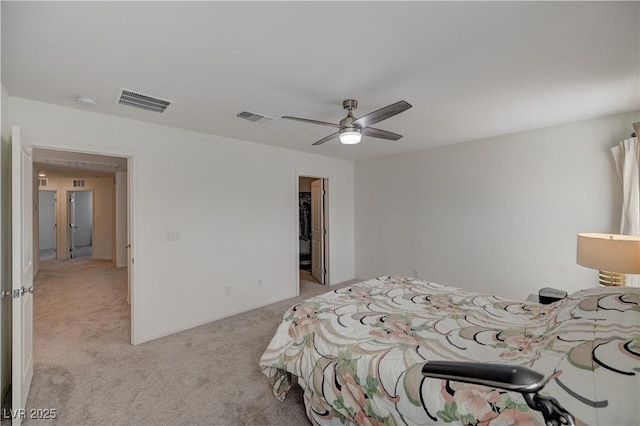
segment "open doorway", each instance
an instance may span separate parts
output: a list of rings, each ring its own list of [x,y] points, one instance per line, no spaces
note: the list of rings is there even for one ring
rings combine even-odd
[[[132,297],[133,281],[131,243],[132,226],[131,179],[132,158],[111,155],[33,147],[33,164],[39,178],[36,189],[41,203],[36,208],[39,217],[34,217],[34,228],[38,228],[35,233],[34,244],[35,253],[55,246],[56,256],[51,259],[64,262],[39,262],[34,268],[35,278],[42,272],[54,272],[63,279],[75,268],[99,270],[110,276],[126,276],[124,293],[131,330],[130,336],[133,344]],[[57,199],[55,205],[50,207],[49,198]],[[54,237],[44,235],[53,228]]]
[[[329,285],[328,273],[327,248],[328,248],[327,239],[328,218],[326,212],[327,179],[322,177],[300,176],[298,181],[299,245],[299,258],[300,290],[303,291],[303,285]]]

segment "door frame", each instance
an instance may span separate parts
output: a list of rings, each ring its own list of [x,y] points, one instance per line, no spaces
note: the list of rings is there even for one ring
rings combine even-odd
[[[69,152],[111,156],[125,158],[127,159],[127,192],[128,202],[127,206],[129,255],[128,256],[128,285],[130,292],[130,327],[131,345],[138,345],[141,341],[138,331],[137,324],[138,324],[137,295],[135,282],[139,279],[134,262],[136,251],[136,229],[135,225],[136,211],[136,201],[138,197],[136,182],[136,161],[135,151],[130,150],[123,148],[107,147],[56,141],[55,140],[34,138],[31,142],[34,149],[46,149]]]
[[[331,177],[323,173],[305,172],[296,171],[295,182],[295,212],[299,212],[299,202],[300,178],[322,179],[325,193],[324,198],[324,204],[323,209],[325,233],[324,240],[324,249],[325,253],[324,260],[324,266],[326,271],[324,285],[331,287],[330,272],[330,226],[330,185]],[[299,213],[296,213],[295,227],[295,270],[296,296],[300,296],[300,269],[299,265],[300,253],[299,233],[300,227]]]

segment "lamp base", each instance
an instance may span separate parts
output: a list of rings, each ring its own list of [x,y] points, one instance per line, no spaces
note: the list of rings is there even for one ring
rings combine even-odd
[[[599,285],[602,287],[625,287],[625,274],[621,273],[599,270]]]

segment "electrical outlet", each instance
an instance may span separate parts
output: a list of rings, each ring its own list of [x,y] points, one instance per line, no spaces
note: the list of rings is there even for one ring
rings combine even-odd
[[[257,285],[258,287],[262,287],[263,285],[263,281],[260,277],[257,281]]]
[[[231,296],[231,286],[225,286],[225,295],[229,296],[230,294]]]
[[[414,269],[413,272],[413,277],[417,279],[420,279],[420,270],[416,269]]]

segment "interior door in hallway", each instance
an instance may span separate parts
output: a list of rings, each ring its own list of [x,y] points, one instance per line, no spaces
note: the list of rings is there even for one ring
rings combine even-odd
[[[28,140],[18,126],[13,126],[11,143],[12,159],[12,266],[12,415],[12,425],[21,425],[22,418],[19,414],[25,407],[33,375],[33,209],[33,170],[32,147]]]
[[[38,190],[39,201],[38,206],[39,238],[40,259],[57,259],[56,249],[57,241],[56,235],[57,227],[56,207],[57,195],[56,191],[44,190]]]
[[[75,236],[77,227],[76,220],[76,192],[68,192],[68,233],[69,255],[70,259],[75,257]]]
[[[324,185],[324,179],[318,179],[311,182],[311,214],[312,236],[311,243],[312,247],[311,251],[312,275],[318,282],[325,284],[326,279],[325,256],[325,233],[324,206],[324,198],[325,194]]]
[[[70,258],[85,257],[92,258],[93,232],[93,190],[83,190],[81,191],[69,191],[68,195],[69,239],[68,237]]]

